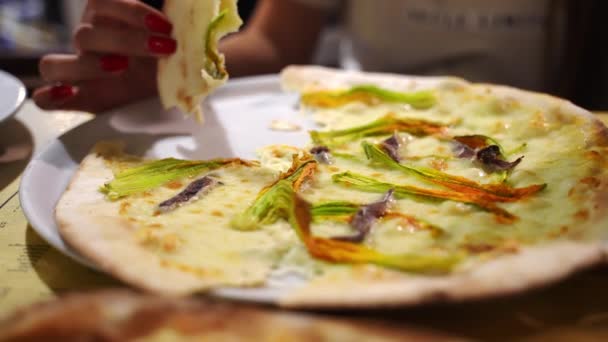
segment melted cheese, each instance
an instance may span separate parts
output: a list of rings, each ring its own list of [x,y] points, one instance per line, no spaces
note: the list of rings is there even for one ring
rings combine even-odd
[[[582,151],[588,147],[587,136],[578,119],[560,114],[559,110],[525,105],[510,97],[499,97],[486,89],[471,88],[440,89],[438,105],[428,110],[419,111],[403,106],[386,104],[373,107],[357,104],[348,105],[342,108],[313,111],[313,118],[326,130],[344,129],[369,123],[389,113],[401,118],[418,118],[449,125],[448,134],[452,136],[474,134],[488,135],[498,140],[508,154],[507,158],[511,161],[523,154],[524,158],[508,177],[508,185],[519,187],[547,183],[546,189],[530,198],[512,203],[500,203],[499,206],[518,216],[519,220],[511,224],[498,223],[492,214],[470,205],[451,201],[428,201],[412,198],[400,199],[392,211],[415,216],[441,228],[445,233],[439,238],[427,231],[416,229],[406,222],[395,219],[379,221],[375,225],[364,243],[388,254],[426,253],[433,249],[464,250],[474,254],[491,251],[512,252],[520,246],[534,244],[561,237],[579,238],[588,234],[582,234],[575,227],[583,225],[593,209],[572,197],[572,190],[583,178],[592,176],[599,165]],[[332,182],[331,174],[349,170],[386,182],[433,188],[429,184],[402,172],[375,167],[363,162],[357,162],[336,158],[332,166],[321,166],[313,185],[302,194],[311,203],[344,200],[364,204],[380,199],[381,194],[364,192],[339,186]],[[496,183],[500,177],[488,173],[469,160],[455,158],[449,144],[434,137],[408,137],[405,146],[401,148],[402,163],[439,168],[446,173],[465,177],[480,183]],[[320,236],[340,236],[352,230],[347,224],[328,221],[314,224],[313,233]],[[359,140],[337,147],[333,151],[353,154],[365,161]],[[369,142],[378,143],[388,136],[364,138]]]
[[[598,173],[598,155],[588,151],[589,144],[578,120],[560,114],[559,110],[524,105],[511,98],[498,96],[475,87],[447,88],[438,89],[439,105],[427,110],[414,110],[407,106],[385,105],[370,107],[354,104],[341,109],[320,110],[312,113],[324,130],[343,129],[368,123],[390,113],[402,118],[416,118],[446,124],[449,136],[480,134],[491,136],[500,142],[511,160],[523,155],[524,159],[510,174],[507,181],[513,188],[546,183],[547,189],[527,199],[511,203],[498,203],[500,207],[518,216],[519,220],[511,224],[500,223],[493,215],[472,205],[446,200],[431,201],[418,198],[400,198],[391,210],[423,220],[437,227],[442,234],[416,227],[406,220],[395,218],[378,220],[363,243],[387,254],[426,253],[439,250],[469,252],[471,257],[488,252],[509,253],[524,245],[538,244],[548,240],[565,237],[578,239],[588,237],[589,233],[581,230],[585,222],[595,211],[585,201],[585,196],[595,184],[593,177]],[[344,265],[331,264],[311,258],[288,224],[283,220],[258,230],[246,232],[230,229],[230,219],[250,206],[263,187],[273,182],[279,174],[290,167],[293,155],[302,155],[306,150],[279,144],[258,150],[262,167],[229,167],[212,172],[223,184],[203,197],[166,214],[155,215],[155,206],[179,192],[192,180],[180,180],[144,194],[123,199],[122,214],[137,225],[141,244],[157,253],[163,265],[206,276],[220,277],[228,285],[261,284],[271,271],[295,271],[309,278],[327,272],[344,269]],[[301,192],[302,197],[313,204],[331,201],[347,201],[364,204],[378,200],[382,194],[362,191],[334,184],[332,174],[351,171],[385,182],[435,189],[440,188],[403,172],[370,165],[366,162],[359,139],[332,151],[353,154],[359,161],[336,157],[332,165],[320,165],[312,183]],[[450,174],[462,176],[479,183],[496,183],[500,177],[487,173],[471,161],[454,157],[450,143],[435,137],[406,137],[406,145],[401,149],[402,163],[439,168]],[[312,224],[313,235],[328,237],[349,235],[353,231],[346,222],[320,221]],[[385,137],[364,138],[371,143],[380,143]]]
[[[253,202],[261,188],[273,180],[276,174],[264,168],[239,166],[215,170],[211,174],[223,183],[197,200],[192,200],[170,212],[159,214],[157,208],[158,204],[182,191],[190,182],[199,177],[172,182],[144,194],[131,196],[121,201],[122,215],[137,227],[135,232],[142,246],[154,251],[159,257],[159,262],[165,267],[177,269],[204,277],[209,276],[219,279],[230,285],[249,285],[262,282],[275,264],[296,240],[293,233],[286,223],[280,222],[265,229],[246,233],[230,229],[230,220],[234,215],[243,211]]]

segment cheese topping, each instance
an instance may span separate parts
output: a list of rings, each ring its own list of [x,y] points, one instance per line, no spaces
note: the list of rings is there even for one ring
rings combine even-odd
[[[121,200],[123,217],[134,222],[135,231],[142,246],[155,252],[159,257],[159,263],[165,267],[177,269],[203,277],[210,276],[233,285],[252,285],[262,283],[272,268],[295,240],[293,233],[281,222],[254,232],[243,233],[230,228],[230,221],[233,216],[242,211],[253,201],[262,187],[273,180],[275,174],[264,168],[256,167],[231,166],[213,171],[213,177],[222,183],[207,193],[196,201],[191,201],[162,214],[158,214],[158,203],[174,196],[184,190],[197,176],[184,180],[182,187],[176,188],[171,183],[140,194],[132,195]]]
[[[294,269],[309,277],[341,268],[350,262],[368,262],[405,271],[424,272],[425,268],[448,271],[461,258],[486,258],[516,251],[521,247],[559,238],[579,239],[592,236],[585,230],[585,222],[598,210],[580,199],[600,181],[594,177],[604,161],[601,152],[590,150],[589,141],[580,120],[563,114],[557,109],[543,108],[494,93],[492,89],[478,86],[438,87],[422,106],[406,106],[398,101],[383,101],[382,96],[398,96],[388,92],[366,97],[359,92],[324,92],[305,96],[303,103],[323,129],[311,133],[311,145],[299,148],[280,145],[262,148],[258,152],[261,166],[234,163],[221,166],[213,171],[213,177],[223,184],[200,198],[160,215],[155,214],[155,205],[178,194],[200,174],[195,174],[150,190],[121,198],[121,214],[134,223],[142,245],[156,252],[162,265],[205,276],[221,277],[228,285],[261,284],[272,269]],[[396,200],[362,228],[365,232],[352,241],[340,241],[335,237],[353,236],[351,225],[359,211],[388,191]],[[292,161],[305,161],[314,167],[305,170],[307,181],[301,182],[288,174],[295,171]],[[306,227],[289,210],[309,210],[310,224]],[[332,163],[314,162],[308,151],[320,151],[319,145]],[[454,150],[455,142],[464,144],[475,153],[465,158]],[[289,191],[297,193],[299,203],[309,203],[298,209],[290,202]],[[480,156],[479,152],[490,147],[491,151]],[[414,96],[406,98],[412,101],[422,99]],[[422,93],[424,100],[432,93]],[[411,256],[409,261],[399,256]]]

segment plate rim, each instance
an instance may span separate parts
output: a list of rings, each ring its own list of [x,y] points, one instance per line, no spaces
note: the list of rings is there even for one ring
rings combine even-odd
[[[5,78],[9,80],[15,84],[17,89],[17,96],[16,101],[14,106],[8,110],[9,111],[4,112],[0,109],[0,122],[3,122],[11,118],[20,110],[24,103],[27,95],[27,91],[23,82],[18,78],[12,74],[4,70],[0,70],[0,78]]]

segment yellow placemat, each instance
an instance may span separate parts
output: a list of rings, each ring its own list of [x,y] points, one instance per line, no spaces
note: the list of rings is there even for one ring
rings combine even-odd
[[[78,112],[56,112],[46,113],[41,111],[28,101],[14,119],[0,123],[0,317],[22,306],[51,297],[62,290],[85,289],[96,287],[117,286],[117,282],[102,274],[92,271],[68,258],[45,242],[29,225],[21,209],[18,193],[20,176],[32,155],[45,146],[48,141],[79,124],[92,118],[92,115]]]
[[[0,317],[12,311],[16,308],[52,296],[58,291],[64,290],[85,289],[108,286],[116,286],[117,282],[104,275],[98,273],[76,263],[53,248],[37,235],[29,225],[22,212],[17,192],[17,181],[2,191],[2,197],[9,197],[2,204],[0,208],[0,280]]]

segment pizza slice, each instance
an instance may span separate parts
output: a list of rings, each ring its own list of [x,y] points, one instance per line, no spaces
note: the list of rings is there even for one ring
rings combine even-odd
[[[209,94],[216,88],[226,82],[228,78],[228,74],[225,68],[224,56],[218,50],[218,40],[227,34],[237,31],[242,23],[237,10],[237,0],[166,0],[164,7],[164,12],[174,25],[173,34],[178,44],[178,49],[173,55],[159,60],[158,67],[158,87],[160,99],[165,109],[176,107],[186,113],[191,113],[202,121],[203,115],[200,105],[201,100]]]

